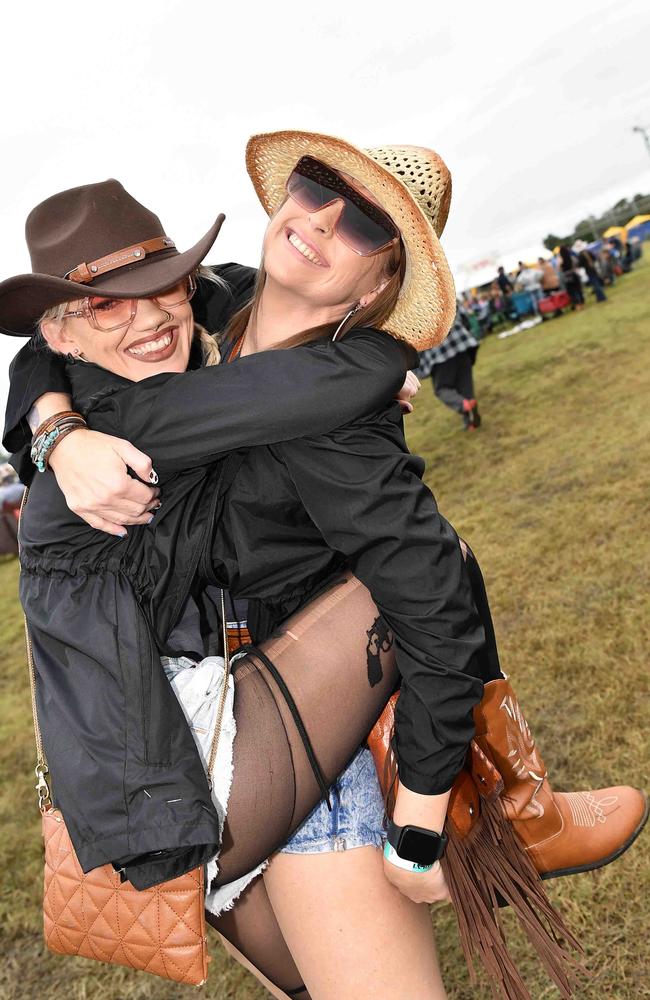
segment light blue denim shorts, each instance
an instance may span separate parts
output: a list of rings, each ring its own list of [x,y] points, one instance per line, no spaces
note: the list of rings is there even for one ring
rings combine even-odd
[[[383,827],[384,804],[373,757],[365,743],[357,752],[349,764],[330,789],[331,811],[322,799],[281,850],[287,853],[323,853],[373,845],[382,850],[386,837]]]

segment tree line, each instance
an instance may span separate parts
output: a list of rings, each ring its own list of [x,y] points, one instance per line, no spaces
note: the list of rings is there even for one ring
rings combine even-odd
[[[632,199],[623,198],[600,216],[592,215],[578,222],[572,233],[561,235],[554,233],[549,233],[543,241],[544,246],[551,251],[559,245],[571,245],[575,240],[580,239],[589,242],[599,239],[610,226],[624,226],[635,216],[639,214],[650,214],[650,194],[636,194]]]

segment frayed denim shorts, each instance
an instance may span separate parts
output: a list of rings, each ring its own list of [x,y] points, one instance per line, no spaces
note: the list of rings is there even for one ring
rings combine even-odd
[[[288,853],[323,853],[373,845],[382,850],[386,837],[383,826],[384,814],[384,804],[373,757],[365,743],[357,752],[349,764],[330,789],[331,812],[324,800],[319,803],[295,832],[280,851]]]

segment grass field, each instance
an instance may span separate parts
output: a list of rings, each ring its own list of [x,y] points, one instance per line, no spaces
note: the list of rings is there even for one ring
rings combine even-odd
[[[484,424],[470,436],[460,431],[460,419],[436,401],[426,381],[408,424],[409,444],[427,458],[427,478],[443,512],[473,547],[481,563],[491,600],[504,669],[510,674],[556,787],[566,790],[625,782],[648,786],[648,659],[650,619],[650,546],[648,528],[650,468],[650,255],[610,291],[608,304],[596,305],[590,295],[586,309],[504,340],[489,337],[481,346],[474,373]],[[2,831],[0,849],[2,873],[0,997],[56,1000],[169,1000],[186,997],[258,1000],[269,995],[213,945],[209,982],[200,994],[155,978],[45,954],[41,938],[39,818],[33,788],[33,742],[15,560],[0,561],[0,632],[3,648],[1,717]],[[550,887],[551,894],[585,944],[591,980],[579,993],[581,1000],[639,1000],[650,995],[648,831],[625,858],[597,874],[561,880]],[[433,918],[450,1000],[483,1000],[490,992],[469,985],[449,908],[438,907]],[[557,997],[519,937],[514,934],[514,948],[527,972],[533,1000]]]

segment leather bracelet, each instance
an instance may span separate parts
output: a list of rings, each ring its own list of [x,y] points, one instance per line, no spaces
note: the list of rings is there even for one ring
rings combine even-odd
[[[40,436],[53,428],[59,421],[66,420],[70,418],[76,418],[86,424],[85,420],[82,415],[75,411],[61,411],[45,419],[37,428],[32,437],[32,443]]]
[[[86,428],[86,421],[77,414],[69,417],[62,417],[52,426],[39,435],[34,437],[30,455],[32,460],[39,472],[43,473],[47,469],[49,456],[59,440],[73,430]]]
[[[45,456],[44,460],[46,468],[50,469],[50,460],[53,452],[63,439],[76,430],[85,428],[86,426],[85,421],[84,424],[76,424],[63,428],[51,445]]]

